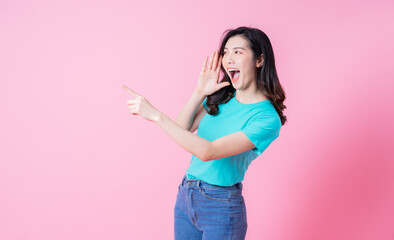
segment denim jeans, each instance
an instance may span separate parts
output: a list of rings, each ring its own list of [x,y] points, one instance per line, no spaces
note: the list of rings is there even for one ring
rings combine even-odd
[[[181,183],[178,187],[178,192],[176,202],[174,209],[174,228],[175,240],[241,240],[245,239],[247,228],[247,219],[245,203],[242,191],[243,186],[241,182],[231,186],[221,186],[213,185],[197,179],[188,179],[184,176]]]

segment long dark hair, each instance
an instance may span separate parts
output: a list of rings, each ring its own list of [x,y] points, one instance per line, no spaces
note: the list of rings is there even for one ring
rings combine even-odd
[[[279,81],[276,70],[273,49],[270,41],[267,35],[262,31],[256,28],[252,28],[243,26],[236,29],[229,29],[224,32],[222,36],[226,33],[225,37],[221,40],[219,56],[223,56],[225,45],[230,38],[237,35],[241,35],[248,40],[250,49],[253,51],[254,61],[262,54],[264,59],[262,66],[258,68],[257,81],[257,87],[270,101],[275,108],[281,120],[283,126],[287,120],[287,117],[283,115],[283,111],[286,107],[283,103],[286,98],[285,93]],[[232,86],[230,78],[221,64],[221,72],[223,73],[223,77],[220,82],[227,81],[225,82],[230,82],[230,85],[224,87],[207,97],[208,114],[215,115],[218,113],[218,104],[226,103],[234,96],[235,88]]]

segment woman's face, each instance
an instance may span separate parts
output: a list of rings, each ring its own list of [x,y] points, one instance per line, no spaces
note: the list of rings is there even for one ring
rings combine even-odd
[[[226,72],[230,78],[233,86],[236,89],[248,89],[250,85],[256,85],[257,75],[257,69],[262,63],[262,55],[261,57],[261,61],[255,60],[253,58],[253,51],[249,48],[249,44],[248,40],[243,37],[239,35],[237,35],[230,38],[227,42],[225,46],[222,61],[223,66]]]

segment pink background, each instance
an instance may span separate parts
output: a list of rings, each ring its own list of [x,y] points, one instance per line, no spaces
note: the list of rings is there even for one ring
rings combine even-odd
[[[158,109],[174,119],[194,89],[204,58],[219,46],[220,37],[225,30],[243,25],[260,28],[269,36],[273,45],[279,77],[287,95],[285,115],[289,118],[279,138],[251,165],[243,182],[249,225],[246,239],[287,240],[394,240],[394,185],[393,122],[394,58],[393,1],[253,1],[148,1],[144,3],[127,1],[0,1],[0,144],[0,240],[38,239],[42,240],[117,239],[173,239],[173,210],[178,186],[190,162],[191,155],[175,143],[158,125],[128,112],[126,101],[130,97],[121,87],[122,83],[143,95]]]

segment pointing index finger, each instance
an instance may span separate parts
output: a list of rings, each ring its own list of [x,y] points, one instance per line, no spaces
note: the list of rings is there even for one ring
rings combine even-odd
[[[126,90],[129,94],[135,97],[138,97],[139,95],[124,85],[122,85],[122,88]]]

